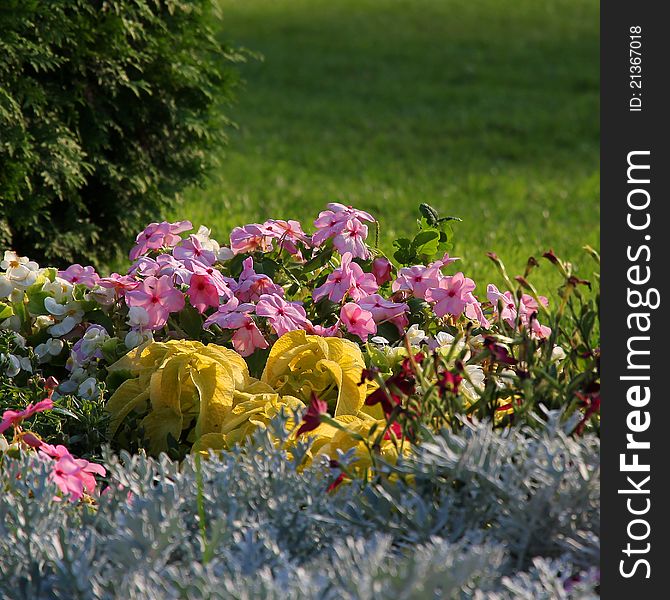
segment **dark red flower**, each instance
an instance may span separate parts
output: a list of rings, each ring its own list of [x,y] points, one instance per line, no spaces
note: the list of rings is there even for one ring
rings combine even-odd
[[[459,386],[463,378],[460,374],[456,374],[449,371],[444,371],[438,380],[438,386],[440,391],[440,395],[443,396],[448,393],[458,394]]]
[[[307,432],[312,431],[320,425],[321,421],[321,415],[327,414],[328,406],[326,402],[318,398],[315,393],[312,393],[310,405],[304,415],[303,418],[301,427],[297,431],[296,435],[300,435]]]
[[[510,355],[507,349],[503,346],[496,343],[494,339],[490,337],[486,337],[484,340],[484,345],[498,363],[512,365],[516,364],[516,359]]]
[[[336,479],[329,485],[326,491],[329,493],[332,492],[343,482],[344,478],[344,473],[340,473]]]
[[[600,411],[600,407],[601,399],[599,386],[596,383],[593,390],[586,393],[577,392],[576,395],[582,402],[582,406],[586,409],[583,417],[574,431],[579,435],[581,435],[586,424],[593,414],[594,415]]]
[[[383,440],[391,440],[391,434],[392,432],[395,436],[397,440],[403,437],[402,427],[399,422],[395,421],[389,426],[387,431],[385,432]]]

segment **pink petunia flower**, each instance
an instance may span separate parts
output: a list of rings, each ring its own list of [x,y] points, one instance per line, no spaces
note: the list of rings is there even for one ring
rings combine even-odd
[[[437,266],[427,267],[420,265],[411,266],[400,269],[398,277],[392,284],[392,292],[408,291],[418,298],[425,299],[427,291],[430,289],[439,287],[439,283],[442,276]]]
[[[120,297],[124,295],[126,291],[132,290],[138,286],[140,282],[134,278],[128,275],[121,275],[117,273],[112,273],[110,276],[100,279],[98,283],[101,287],[115,290],[116,294]]]
[[[81,264],[73,264],[63,271],[58,271],[58,276],[73,284],[82,284],[90,288],[94,287],[100,281],[100,277],[95,271],[94,267],[90,266],[83,267]]]
[[[312,325],[305,330],[312,335],[318,335],[322,337],[342,337],[342,333],[340,327],[340,323],[339,318],[334,325],[329,327],[325,327],[320,325]]]
[[[309,246],[309,238],[303,231],[300,222],[293,220],[268,220],[262,225],[268,235],[273,238],[278,240],[279,246],[287,251],[291,254],[301,257],[301,254],[295,243],[300,242]]]
[[[136,237],[136,246],[130,251],[129,256],[130,260],[134,260],[152,250],[158,249],[162,247],[173,247],[181,241],[180,233],[192,229],[192,224],[188,221],[182,221],[173,223],[164,222],[158,223],[152,223],[142,232]]]
[[[375,335],[377,328],[372,313],[363,309],[356,304],[351,302],[343,305],[340,311],[340,318],[345,327],[350,334],[359,336],[363,342],[367,341],[369,335]]]
[[[151,276],[146,278],[136,289],[128,291],[125,296],[126,303],[129,307],[136,306],[144,308],[150,317],[146,327],[153,330],[163,327],[166,323],[170,313],[177,312],[183,309],[185,305],[184,295],[173,286],[171,279],[166,274],[158,278]]]
[[[405,313],[409,312],[409,306],[404,303],[396,303],[385,299],[378,294],[373,294],[363,298],[357,302],[362,309],[371,313],[376,324],[380,324],[386,322],[391,322],[396,326],[401,334],[403,334],[408,324],[408,319]]]
[[[345,253],[342,257],[341,263],[339,267],[329,274],[325,283],[314,290],[313,295],[314,302],[317,302],[327,296],[332,302],[340,302],[348,295],[355,301],[377,291],[378,286],[374,277],[371,273],[364,273],[360,265],[352,262],[353,257],[351,253]]]
[[[327,239],[337,237],[346,226],[348,221],[353,220],[360,222],[363,221],[374,222],[375,220],[370,214],[364,211],[356,209],[350,206],[346,206],[339,203],[330,203],[326,206],[328,210],[320,212],[319,216],[314,223],[318,230],[312,237],[312,243],[316,246],[322,245]]]
[[[256,315],[267,318],[279,337],[290,331],[301,329],[307,329],[310,325],[310,321],[307,319],[305,310],[299,303],[289,302],[278,296],[265,294],[261,297],[256,307]]]
[[[0,435],[10,427],[17,427],[21,422],[37,413],[52,409],[54,404],[50,398],[47,398],[34,404],[30,403],[26,408],[20,411],[8,410],[4,411],[0,425]]]
[[[368,235],[368,227],[355,218],[349,219],[333,239],[333,244],[340,254],[348,252],[355,257],[366,259],[370,256],[370,252],[365,242]]]
[[[82,498],[85,490],[90,496],[95,492],[96,484],[95,475],[106,476],[106,471],[103,466],[81,459],[74,458],[64,446],[60,445],[55,447],[43,443],[40,448],[40,452],[44,458],[54,459],[53,466],[50,478],[65,495],[73,502]]]
[[[196,261],[204,264],[210,266],[214,264],[216,260],[216,254],[211,250],[204,248],[199,238],[195,235],[190,235],[188,239],[181,241],[174,249],[172,253],[175,259],[182,261],[187,259]]]
[[[440,279],[439,283],[439,287],[432,288],[427,291],[425,297],[427,301],[436,303],[433,308],[436,315],[442,317],[447,315],[460,316],[464,311],[470,300],[468,294],[474,290],[475,286],[474,280],[464,277],[463,273],[460,272],[453,276],[447,276]]]
[[[241,302],[247,302],[258,301],[263,294],[283,296],[284,292],[282,287],[274,283],[271,278],[263,274],[258,274],[254,271],[253,264],[253,259],[250,257],[243,261],[243,270],[240,276],[238,285],[234,292]]]
[[[209,329],[211,325],[215,324],[224,329],[238,329],[248,322],[248,314],[254,312],[255,308],[253,304],[246,303],[242,304],[236,297],[232,297],[226,304],[220,305],[216,313],[207,318],[203,326],[205,329]]]
[[[242,356],[245,357],[252,355],[257,349],[263,349],[269,346],[267,341],[251,317],[244,315],[245,321],[235,332],[232,337],[233,348]]]
[[[185,259],[184,265],[189,275],[185,282],[190,283],[190,276],[193,274],[208,276],[212,284],[216,287],[218,295],[222,297],[229,298],[233,297],[233,289],[237,287],[237,283],[234,279],[225,276],[217,269],[212,266],[208,266],[193,260]]]
[[[191,304],[197,309],[200,314],[204,313],[207,308],[214,307],[219,305],[219,295],[216,287],[207,275],[192,275],[187,293],[189,297]]]
[[[263,252],[267,252],[272,250],[272,236],[261,224],[249,224],[242,227],[237,227],[233,229],[230,235],[230,243],[231,249],[235,254],[250,253],[259,250]]]

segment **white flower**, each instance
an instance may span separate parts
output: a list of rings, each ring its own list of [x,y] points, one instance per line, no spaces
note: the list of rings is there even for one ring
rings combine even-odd
[[[70,332],[77,325],[81,322],[85,312],[81,310],[80,303],[75,301],[69,302],[65,305],[58,303],[53,297],[47,297],[44,301],[45,307],[50,314],[59,317],[64,317],[61,322],[50,327],[48,331],[53,336],[60,337]]]
[[[153,340],[153,335],[151,331],[147,331],[131,330],[125,337],[124,341],[125,345],[129,350],[137,347],[145,343]]]
[[[71,373],[70,378],[66,380],[59,385],[59,391],[63,394],[69,394],[75,392],[78,388],[81,383],[85,380],[87,376],[87,372],[81,367],[76,367]]]
[[[20,303],[23,301],[25,294],[24,290],[19,288],[14,288],[16,289],[13,289],[9,296],[9,301],[13,303]]]
[[[53,338],[51,338],[46,342],[35,347],[34,351],[41,363],[46,362],[52,357],[58,356],[62,351],[64,344],[62,340]]]
[[[214,239],[211,238],[211,230],[203,225],[201,225],[198,230],[198,232],[193,236],[198,239],[203,249],[211,251],[218,255],[220,248],[219,243]]]
[[[46,292],[52,296],[57,303],[62,303],[66,298],[71,300],[73,287],[75,286],[66,280],[60,277],[55,277],[53,282],[47,278],[42,287],[42,291]]]
[[[14,342],[16,346],[22,349],[26,349],[26,341],[24,337],[20,334],[15,332],[14,335]]]
[[[425,332],[419,328],[418,324],[412,324],[408,329],[406,333],[408,339],[411,346],[419,346],[426,338]]]
[[[83,399],[90,400],[98,396],[99,392],[96,379],[93,377],[89,377],[82,382],[79,386],[77,391],[77,395]]]
[[[35,329],[38,331],[54,324],[54,318],[49,315],[40,315],[35,318]]]
[[[6,276],[14,288],[20,288],[25,289],[34,284],[38,276],[39,266],[36,262],[30,260],[26,257],[19,257],[14,251],[6,251],[4,254],[4,260],[0,263],[0,267],[6,270]]]
[[[9,296],[12,291],[13,291],[14,287],[10,280],[4,275],[0,275],[0,298],[5,298]]]
[[[149,315],[147,311],[142,307],[139,306],[129,307],[128,322],[131,327],[136,328],[143,328],[147,326],[149,322]]]
[[[13,315],[0,323],[0,329],[8,330],[12,330],[16,332],[21,331],[21,321],[19,315]]]
[[[483,393],[485,377],[482,367],[479,365],[465,365],[465,371],[472,383],[464,378],[460,385],[463,393],[470,401],[476,401],[482,391]]]
[[[563,361],[566,357],[566,353],[563,348],[556,344],[552,350],[551,361],[557,363]]]
[[[385,338],[381,336],[375,336],[370,339],[370,342],[376,345],[385,346],[389,345],[390,342]]]

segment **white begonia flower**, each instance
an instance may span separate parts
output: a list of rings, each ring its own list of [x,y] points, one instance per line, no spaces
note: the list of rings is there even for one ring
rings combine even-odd
[[[471,401],[476,401],[479,397],[480,393],[483,392],[485,379],[484,371],[480,365],[465,365],[465,372],[472,383],[464,378],[460,384],[460,388],[465,396]]]
[[[9,330],[13,330],[11,331],[17,332],[21,330],[21,321],[19,315],[13,315],[0,323],[0,329]]]
[[[99,328],[90,327],[85,333],[81,340],[80,352],[86,357],[91,357],[110,337],[106,330]]]
[[[52,336],[60,337],[70,332],[77,325],[83,320],[84,313],[79,302],[75,301],[69,302],[65,305],[57,303],[53,297],[47,297],[44,301],[45,307],[50,314],[59,317],[64,317],[61,322],[51,326],[48,330]]]
[[[61,394],[70,394],[76,391],[81,383],[87,378],[88,374],[86,370],[78,366],[77,368],[73,369],[69,378],[61,383],[58,388]]]
[[[50,326],[54,324],[54,318],[49,315],[40,315],[35,318],[35,329],[38,331]]]
[[[6,276],[14,288],[26,289],[35,283],[38,275],[39,265],[35,262],[30,260],[26,257],[19,257],[14,251],[6,251],[4,254],[4,260],[0,263],[0,267],[6,270]]]
[[[147,331],[131,330],[126,334],[124,341],[125,346],[130,350],[135,348],[147,342],[153,341],[153,335],[151,331]]]
[[[551,361],[557,363],[562,361],[567,357],[566,353],[563,348],[556,344],[552,350]]]
[[[4,436],[4,435],[0,434],[0,454],[2,454],[6,453],[9,448],[9,444],[7,440]]]
[[[116,290],[113,288],[106,288],[98,286],[94,289],[86,292],[85,297],[88,300],[92,300],[103,306],[109,306],[115,302],[116,298]]]
[[[0,275],[0,298],[5,298],[9,296],[14,289],[12,282],[4,275]]]
[[[99,391],[95,377],[87,377],[78,387],[77,391],[77,395],[83,399],[91,400],[99,395]]]
[[[149,321],[149,315],[147,311],[142,307],[139,306],[129,307],[128,320],[128,324],[132,327],[138,329],[144,328],[148,325]]]
[[[26,348],[26,339],[19,333],[15,332],[14,335],[14,342],[19,348],[24,349]]]
[[[12,354],[7,355],[3,354],[0,354],[0,362],[5,364],[5,374],[10,378],[14,377],[20,373],[21,369],[21,363],[20,359],[16,356]]]
[[[211,251],[218,255],[220,249],[220,245],[215,239],[211,238],[211,230],[203,225],[201,225],[197,232],[194,236],[200,243],[203,249]]]
[[[406,333],[410,346],[419,346],[426,338],[425,332],[419,328],[418,324],[413,324],[407,329]]]
[[[385,338],[381,336],[375,336],[370,339],[370,342],[376,345],[385,346],[389,345],[390,341]]]
[[[40,344],[34,348],[34,351],[41,363],[46,362],[52,357],[58,356],[62,352],[64,345],[62,340],[54,338],[50,338],[47,342]]]
[[[72,297],[73,284],[60,277],[56,277],[53,282],[47,278],[41,290],[49,294],[54,298],[56,302],[61,303],[65,300]]]
[[[10,294],[9,297],[9,301],[13,303],[20,303],[23,301],[25,294],[24,290],[23,290],[19,288],[14,288]]]

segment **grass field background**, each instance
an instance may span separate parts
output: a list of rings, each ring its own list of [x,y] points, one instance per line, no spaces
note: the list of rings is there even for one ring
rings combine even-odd
[[[444,213],[464,219],[456,228],[455,255],[463,258],[460,268],[477,281],[480,294],[488,281],[500,281],[484,253],[495,250],[513,274],[521,272],[528,256],[550,248],[578,265],[580,274],[590,277],[594,264],[580,251],[584,243],[599,247],[599,8],[597,0],[221,0],[225,39],[263,55],[240,67],[245,84],[231,113],[240,128],[232,132],[219,169],[203,189],[187,190],[184,203],[172,216],[210,225],[215,236],[224,241],[233,226],[270,218],[297,218],[311,231],[311,222],[328,201],[339,201],[370,210],[380,219],[382,248],[391,250],[391,239],[414,232],[418,203],[427,202]],[[551,292],[558,280],[548,263],[533,278],[542,291]]]

